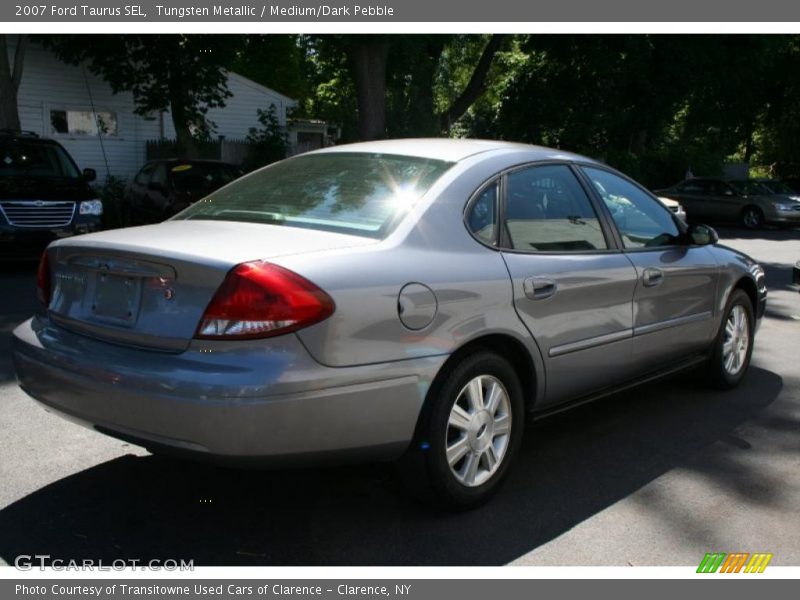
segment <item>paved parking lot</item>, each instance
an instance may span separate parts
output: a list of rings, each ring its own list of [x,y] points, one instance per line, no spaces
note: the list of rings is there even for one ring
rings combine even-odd
[[[791,265],[800,258],[800,230],[748,232],[721,228],[723,242],[752,254],[766,266],[770,291],[769,308],[757,340],[751,371],[740,389],[722,394],[697,386],[687,374],[642,387],[530,426],[517,464],[506,486],[490,505],[464,515],[441,514],[418,505],[402,494],[388,469],[380,466],[275,472],[232,471],[156,458],[137,448],[71,424],[44,412],[15,387],[9,357],[9,333],[34,307],[34,265],[1,266],[0,292],[0,564],[11,563],[18,554],[48,554],[55,558],[195,559],[195,564],[493,565],[510,563],[544,565],[696,565],[706,551],[774,552],[773,564],[800,565],[800,315],[800,293],[791,283]]]

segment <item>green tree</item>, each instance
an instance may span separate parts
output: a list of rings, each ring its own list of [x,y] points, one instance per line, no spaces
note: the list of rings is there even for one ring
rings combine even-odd
[[[236,36],[239,40],[233,40],[231,44],[238,46],[235,58],[230,67],[231,70],[278,92],[304,103],[312,93],[312,83],[309,63],[306,56],[306,48],[302,36],[289,34],[252,35]]]
[[[131,91],[136,105],[136,113],[144,115],[169,109],[179,146],[187,157],[197,156],[196,139],[206,137],[215,126],[205,117],[210,108],[223,106],[229,95],[225,71],[235,60],[237,51],[243,40],[240,36],[220,36],[207,34],[187,35],[162,34],[152,35],[72,35],[44,36],[41,40],[65,62],[76,64],[86,62],[90,71],[103,77],[115,92]]]
[[[481,50],[469,66],[463,85],[444,107],[437,102],[436,84],[443,57],[449,44],[463,42],[462,36],[423,35],[415,36],[377,35],[337,35],[332,36],[316,36],[309,44],[309,58],[316,66],[318,95],[324,95],[328,111],[338,105],[352,107],[344,94],[355,95],[357,120],[355,132],[350,126],[350,118],[344,113],[346,139],[372,139],[403,135],[438,135],[449,130],[481,96],[486,90],[492,63],[506,36],[471,36],[479,41]],[[344,93],[337,94],[330,84],[335,80]]]

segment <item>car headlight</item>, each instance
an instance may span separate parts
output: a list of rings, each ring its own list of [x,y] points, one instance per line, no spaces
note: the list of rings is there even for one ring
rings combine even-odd
[[[103,214],[103,205],[102,200],[98,199],[90,200],[81,201],[79,207],[79,215],[93,215],[98,216]]]
[[[792,205],[785,203],[773,203],[773,206],[776,210],[781,211],[788,211],[792,210]]]

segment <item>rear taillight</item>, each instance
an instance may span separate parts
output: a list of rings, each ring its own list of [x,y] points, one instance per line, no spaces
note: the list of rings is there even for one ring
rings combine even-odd
[[[272,264],[261,262],[242,263],[230,271],[206,309],[195,337],[203,339],[240,339],[269,337],[294,331],[325,319],[333,313],[335,307],[332,298],[312,283],[293,272]]]
[[[49,306],[51,298],[51,277],[47,250],[44,250],[40,259],[37,275],[37,295],[39,300],[45,307]]]

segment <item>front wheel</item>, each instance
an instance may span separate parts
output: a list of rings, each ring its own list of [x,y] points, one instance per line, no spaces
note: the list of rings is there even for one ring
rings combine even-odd
[[[519,446],[524,428],[524,402],[518,376],[507,360],[494,352],[480,351],[466,356],[445,374],[442,381],[432,387],[412,445],[405,459],[406,482],[412,485],[423,497],[448,508],[465,509],[482,504],[495,492],[506,474]]]
[[[747,206],[742,212],[740,218],[742,225],[749,229],[756,229],[760,228],[764,225],[765,219],[764,215],[760,208],[753,206]]]
[[[753,307],[749,297],[743,290],[738,289],[733,291],[726,306],[725,315],[716,339],[712,355],[707,366],[709,382],[718,389],[730,389],[736,387],[742,379],[749,366],[753,348],[753,340],[755,327]]]

